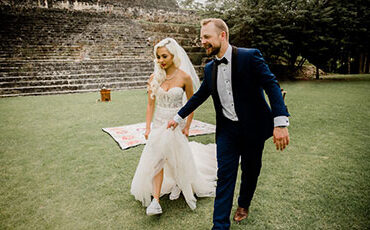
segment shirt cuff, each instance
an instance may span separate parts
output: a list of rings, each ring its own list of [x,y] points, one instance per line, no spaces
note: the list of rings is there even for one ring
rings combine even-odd
[[[289,126],[289,120],[287,116],[277,116],[279,117],[275,117],[274,120],[274,127],[278,127],[278,126],[282,127],[286,127]]]
[[[173,120],[178,123],[182,122],[184,119],[177,114],[176,114]]]

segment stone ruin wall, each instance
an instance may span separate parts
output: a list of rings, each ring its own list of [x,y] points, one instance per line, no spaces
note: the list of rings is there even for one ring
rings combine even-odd
[[[103,5],[103,6],[107,5],[116,7],[120,8],[135,7],[151,9],[155,8],[156,9],[178,9],[178,5],[176,0],[79,0],[78,2],[89,5]],[[60,3],[64,3],[69,2],[71,5],[76,1],[72,0],[2,0],[1,3],[3,5],[17,6],[28,7],[34,7],[41,6],[46,7],[53,8],[60,4]]]
[[[166,37],[173,37],[188,51],[189,55],[199,71],[201,70],[203,52],[197,47],[199,27],[198,23],[199,19],[195,13],[165,6],[172,1],[160,1],[166,3],[155,8],[140,6],[141,1],[120,1],[120,4],[131,2],[129,7],[121,7],[110,5],[107,0],[104,4],[100,2],[96,4],[77,2],[71,5],[67,2],[54,2],[53,8],[38,5],[32,6],[4,4],[0,5],[0,96],[56,94],[61,93],[96,91],[103,87],[114,89],[143,88],[152,70],[152,47],[158,41]],[[152,3],[157,1],[147,1]]]

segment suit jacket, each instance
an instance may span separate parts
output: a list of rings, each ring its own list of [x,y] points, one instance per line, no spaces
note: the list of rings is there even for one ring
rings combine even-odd
[[[280,87],[275,77],[271,72],[264,60],[259,50],[255,49],[239,48],[233,47],[232,58],[232,87],[235,110],[239,121],[244,131],[244,136],[253,140],[264,140],[272,136],[273,128],[273,118],[279,116],[289,116],[283,100]],[[211,94],[216,112],[216,137],[219,132],[227,131],[223,129],[223,124],[227,118],[223,116],[222,107],[217,90],[217,78],[216,71],[217,65],[212,61],[206,64],[204,71],[204,79],[198,91],[195,93],[178,113],[183,118],[185,118],[207,99]],[[270,103],[270,107],[265,99],[264,90],[268,96]]]

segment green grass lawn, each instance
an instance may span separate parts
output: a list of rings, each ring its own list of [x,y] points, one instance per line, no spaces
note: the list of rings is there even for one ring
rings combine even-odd
[[[99,97],[98,93],[30,97],[0,98],[0,229],[210,229],[212,224],[213,198],[199,198],[196,211],[191,211],[182,198],[172,202],[165,196],[161,202],[164,213],[159,217],[147,217],[144,208],[130,194],[130,186],[143,146],[136,147],[122,151],[112,138],[100,129],[145,121],[146,90],[112,91],[112,102],[107,103],[95,102]],[[232,224],[232,229],[370,229],[370,75],[357,76],[333,77],[317,81],[281,82],[282,87],[288,92],[286,100],[291,116],[291,143],[285,152],[276,152],[270,138],[267,142],[263,157],[263,166],[256,193],[251,206],[249,219],[240,225]],[[208,100],[195,114],[196,119],[215,124],[215,118],[212,101]],[[204,143],[214,142],[214,134],[189,138]]]

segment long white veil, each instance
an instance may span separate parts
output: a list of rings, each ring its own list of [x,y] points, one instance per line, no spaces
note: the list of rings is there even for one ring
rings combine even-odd
[[[192,78],[193,88],[194,94],[198,90],[200,86],[200,82],[193,65],[190,60],[190,59],[184,49],[172,38],[165,38],[155,45],[154,50],[154,77],[149,87],[152,89],[154,96],[158,89],[165,79],[166,73],[158,64],[156,56],[157,56],[156,52],[159,47],[166,47],[170,53],[174,55],[174,64],[180,69],[186,73]],[[187,101],[186,95],[184,94],[183,104]]]

